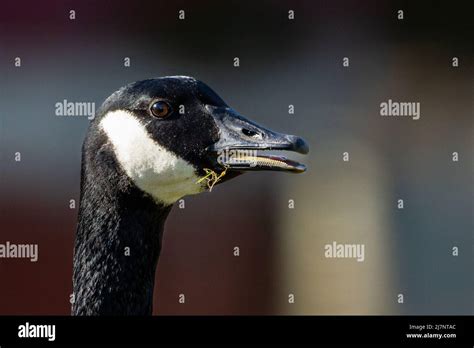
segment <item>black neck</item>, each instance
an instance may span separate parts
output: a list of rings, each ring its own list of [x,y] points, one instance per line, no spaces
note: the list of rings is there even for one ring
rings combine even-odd
[[[73,282],[74,294],[73,315],[148,315],[152,313],[152,306],[155,272],[160,252],[164,222],[172,206],[161,206],[137,188],[122,174],[116,172],[110,158],[104,158],[94,163],[99,163],[105,160],[109,167],[98,167],[84,159],[81,186],[81,199],[78,226],[75,245]],[[95,159],[101,156],[101,153],[94,155]]]

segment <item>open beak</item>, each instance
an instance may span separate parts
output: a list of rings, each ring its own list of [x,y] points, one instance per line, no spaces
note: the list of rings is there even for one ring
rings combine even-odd
[[[223,107],[216,107],[207,105],[208,111],[212,114],[219,129],[220,139],[208,149],[213,159],[219,165],[234,171],[249,171],[254,170],[283,171],[297,173],[303,173],[306,169],[305,165],[289,159],[283,156],[274,154],[267,154],[271,150],[298,152],[296,153],[306,154],[310,151],[307,143],[301,138],[296,136],[278,133],[265,128],[245,118],[232,109]]]

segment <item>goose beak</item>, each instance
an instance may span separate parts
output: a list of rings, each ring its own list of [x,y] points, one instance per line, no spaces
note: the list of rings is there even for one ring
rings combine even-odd
[[[255,170],[278,171],[283,171],[297,173],[303,173],[306,169],[305,165],[280,155],[270,154],[267,151],[275,150],[280,151],[287,151],[305,154],[309,153],[309,148],[306,142],[302,138],[292,135],[278,133],[261,126],[247,119],[230,108],[207,106],[206,107],[213,117],[219,130],[220,137],[218,141],[207,149],[213,159],[221,166],[228,168],[234,171],[250,171]]]

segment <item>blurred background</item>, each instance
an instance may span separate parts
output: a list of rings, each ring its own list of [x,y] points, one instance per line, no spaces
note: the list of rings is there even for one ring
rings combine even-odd
[[[473,314],[473,23],[465,2],[333,1],[88,1],[2,1],[0,40],[0,145],[1,166],[0,177],[0,243],[38,243],[39,261],[0,259],[0,314],[70,314],[72,257],[77,211],[68,207],[71,199],[79,200],[81,145],[89,122],[87,117],[55,117],[55,102],[95,102],[97,109],[106,97],[126,83],[146,78],[169,75],[191,75],[209,84],[229,105],[250,118],[273,129],[302,136],[311,144],[309,156],[294,156],[308,165],[308,172],[298,176],[279,173],[249,173],[214,189],[212,193],[185,198],[185,210],[175,206],[166,224],[163,249],[156,278],[154,314]],[[380,117],[379,104],[387,100],[421,102],[421,119]],[[365,244],[365,261],[324,258],[324,245],[331,242]],[[343,56],[351,59],[349,68],[342,67]],[[186,295],[186,304],[177,302],[180,292]],[[240,57],[240,68],[233,67],[233,57]],[[397,209],[397,199],[404,199],[404,210]],[[404,10],[404,20],[397,20],[397,10]],[[178,20],[178,10],[185,10],[185,20]],[[288,20],[288,10],[295,10],[295,20]],[[459,57],[459,67],[452,67],[452,57]],[[452,152],[459,152],[459,162],[452,162]],[[343,152],[349,152],[350,162],[342,161]],[[240,247],[240,257],[233,256],[233,247]],[[459,257],[452,256],[452,247],[459,247]],[[21,67],[14,67],[15,57],[21,57]],[[15,152],[21,152],[21,162],[14,162]],[[295,114],[288,114],[289,103],[295,106]],[[398,294],[404,294],[404,304],[397,303]],[[75,11],[76,20],[69,20],[70,9]],[[124,57],[130,57],[130,67],[124,67]],[[294,200],[295,209],[288,209],[289,199]],[[289,304],[288,295],[293,294],[296,302]]]

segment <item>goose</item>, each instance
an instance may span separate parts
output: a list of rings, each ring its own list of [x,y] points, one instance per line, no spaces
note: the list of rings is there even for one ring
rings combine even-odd
[[[261,154],[256,151],[285,150],[304,154],[308,153],[308,145],[302,138],[269,130],[244,117],[231,108],[206,84],[194,78],[185,76],[169,76],[134,82],[119,89],[106,99],[90,123],[82,148],[80,203],[74,250],[72,315],[152,315],[155,272],[161,249],[165,221],[174,203],[183,197],[209,191],[209,183],[201,179],[210,173],[216,174],[219,184],[248,171],[281,171],[299,173],[306,171],[304,165],[279,155]]]

